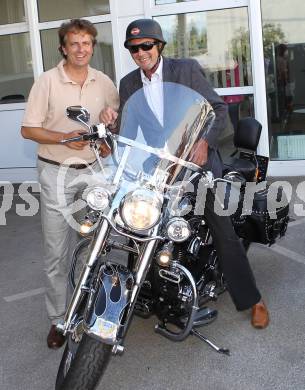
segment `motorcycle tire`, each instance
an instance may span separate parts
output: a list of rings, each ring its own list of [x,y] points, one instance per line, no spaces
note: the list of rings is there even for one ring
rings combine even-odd
[[[112,346],[104,344],[92,338],[85,334],[83,334],[82,338],[77,347],[74,356],[69,346],[68,341],[59,366],[56,382],[55,390],[95,390],[105,371],[111,357],[111,352]]]

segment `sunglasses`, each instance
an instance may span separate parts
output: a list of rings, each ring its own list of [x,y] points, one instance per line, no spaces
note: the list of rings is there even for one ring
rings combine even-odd
[[[144,51],[148,51],[152,49],[153,47],[154,46],[158,44],[158,42],[144,42],[138,45],[130,45],[128,48],[130,52],[134,54],[137,53],[138,53],[139,49],[140,49]]]

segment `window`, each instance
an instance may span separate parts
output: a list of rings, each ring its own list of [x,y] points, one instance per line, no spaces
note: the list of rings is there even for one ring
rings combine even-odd
[[[37,0],[39,17],[39,21],[42,22],[55,20],[59,20],[75,18],[87,16],[93,16],[98,15],[109,14],[110,12],[109,0],[67,0],[63,1],[59,0],[55,0],[51,1],[47,0]]]
[[[155,4],[158,5],[166,4],[177,3],[192,1],[196,1],[194,0],[155,0]]]
[[[22,0],[0,0],[0,25],[7,24],[16,23],[25,21],[25,16],[24,1]]]
[[[219,143],[219,149],[221,156],[225,159],[231,155],[235,149],[233,141],[234,131],[236,129],[238,121],[243,118],[248,117],[255,117],[253,99],[253,95],[232,95],[228,96],[223,96],[223,99],[227,102],[228,106],[228,118],[227,125],[225,129],[220,136]]]
[[[270,159],[275,160],[292,160],[305,159],[305,79],[304,75],[305,53],[305,13],[304,0],[292,0],[288,2],[272,0],[262,0],[262,14],[266,85],[270,150]]]
[[[247,7],[239,8],[172,15],[160,16],[155,18],[161,25],[167,45],[165,47],[164,54],[171,57],[179,58],[188,57],[195,58],[205,70],[207,78],[215,88],[235,87],[239,87],[252,85],[251,56],[250,49]]]
[[[112,34],[110,21],[105,23],[94,24],[98,31],[97,43],[94,49],[94,54],[91,62],[91,66],[104,72],[115,82],[115,72],[113,51]],[[57,65],[62,58],[58,50],[59,43],[58,42],[58,29],[41,30],[41,35],[44,69],[45,71]]]
[[[0,104],[9,103],[24,102],[28,95],[33,82],[33,76],[31,52],[30,46],[29,33],[22,33],[18,34],[0,35],[0,50],[1,54],[0,61]]]

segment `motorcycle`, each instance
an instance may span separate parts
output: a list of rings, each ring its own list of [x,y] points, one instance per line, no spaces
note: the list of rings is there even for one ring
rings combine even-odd
[[[124,351],[124,341],[134,314],[147,318],[153,314],[157,316],[159,322],[155,327],[156,332],[173,341],[182,341],[190,335],[194,335],[220,353],[229,355],[229,350],[218,346],[199,332],[198,327],[212,323],[217,318],[217,310],[208,308],[205,304],[226,290],[226,285],[218,260],[208,225],[197,207],[201,198],[194,191],[194,183],[200,181],[202,188],[213,190],[217,179],[187,159],[197,140],[209,132],[213,124],[215,117],[212,107],[200,94],[184,86],[171,83],[164,83],[164,121],[156,118],[146,102],[143,90],[137,91],[127,102],[122,113],[119,135],[112,134],[104,125],[89,125],[89,113],[84,107],[74,106],[67,109],[68,117],[83,124],[89,131],[82,136],[62,141],[69,142],[81,139],[89,140],[96,155],[101,174],[97,185],[87,188],[84,195],[87,206],[87,214],[80,228],[84,237],[77,245],[73,254],[69,276],[69,280],[73,293],[65,315],[64,322],[56,327],[68,338],[59,367],[56,382],[56,390],[92,390],[96,388],[106,369],[112,355],[121,355]],[[232,167],[221,180],[231,186],[241,174]],[[100,141],[106,142],[112,152],[102,162],[98,150]],[[281,214],[282,221],[281,234],[285,229],[284,218]],[[242,221],[244,215],[234,216]],[[246,166],[251,159],[244,158]]]

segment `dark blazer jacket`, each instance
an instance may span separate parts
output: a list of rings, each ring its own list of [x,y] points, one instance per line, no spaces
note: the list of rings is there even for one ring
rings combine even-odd
[[[216,178],[222,176],[222,162],[217,149],[218,139],[221,132],[226,127],[227,111],[227,105],[217,94],[210,85],[205,77],[204,72],[197,61],[192,59],[174,59],[163,57],[163,81],[181,84],[194,90],[204,97],[210,103],[214,110],[216,117],[212,128],[205,138],[209,146],[208,161],[204,168],[211,170]],[[126,102],[132,94],[143,87],[139,68],[127,74],[121,81],[119,90],[120,100],[120,106],[119,113],[120,115]]]

